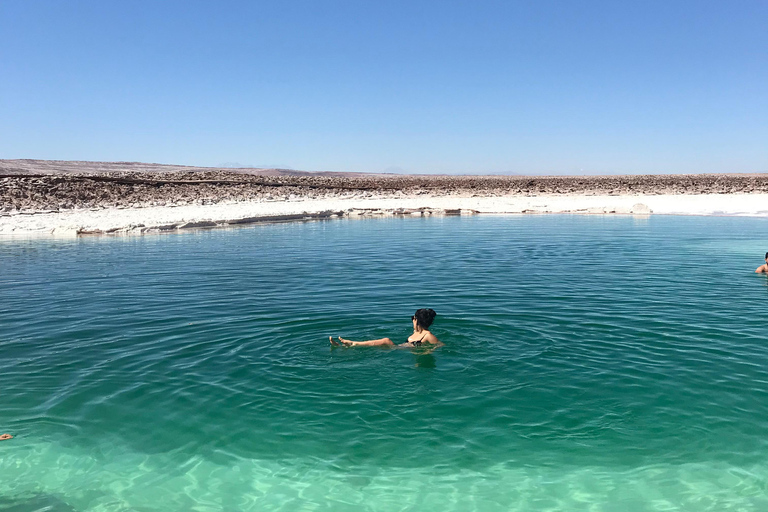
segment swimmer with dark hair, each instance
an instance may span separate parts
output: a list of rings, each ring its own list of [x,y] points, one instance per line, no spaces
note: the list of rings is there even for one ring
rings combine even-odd
[[[0,436],[0,440],[6,440],[11,439],[14,437],[8,434],[3,434],[1,435]]]
[[[766,263],[762,265],[755,270],[755,273],[768,273],[768,252],[766,252],[765,257],[765,259]]]
[[[426,308],[428,309],[418,309],[412,317],[413,328],[413,332],[404,343],[397,344],[388,338],[364,341],[351,341],[338,336],[338,342],[334,341],[333,337],[329,337],[330,343],[334,346],[356,347],[357,346],[380,346],[385,347],[408,348],[418,347],[424,345],[430,345],[435,347],[443,345],[428,329],[433,322],[436,315],[435,310]]]

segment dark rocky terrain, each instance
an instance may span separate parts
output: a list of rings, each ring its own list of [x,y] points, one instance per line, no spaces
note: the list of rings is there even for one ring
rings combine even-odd
[[[0,160],[0,211],[47,211],[77,208],[135,207],[146,206],[190,204],[211,204],[224,201],[279,200],[300,196],[310,197],[375,196],[396,194],[473,195],[483,196],[514,195],[574,194],[599,195],[768,193],[768,174],[638,175],[614,176],[505,176],[431,175],[373,175],[349,173],[313,173],[276,169],[218,169],[124,162],[105,163],[28,160]]]

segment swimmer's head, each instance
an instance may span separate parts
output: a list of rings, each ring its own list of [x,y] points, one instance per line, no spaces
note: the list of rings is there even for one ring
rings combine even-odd
[[[766,252],[765,257],[766,260],[768,260],[768,252]]]
[[[416,325],[422,329],[428,329],[434,320],[436,313],[433,309],[425,308],[423,309],[418,309],[415,313],[412,318],[416,323]]]

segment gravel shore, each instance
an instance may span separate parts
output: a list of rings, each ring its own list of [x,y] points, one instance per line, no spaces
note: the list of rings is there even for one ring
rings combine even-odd
[[[59,162],[23,160],[0,160],[0,212],[59,211],[73,209],[217,204],[223,202],[275,201],[309,198],[315,199],[418,196],[426,194],[434,196],[470,195],[486,197],[548,195],[632,195],[739,194],[768,193],[768,174],[744,175],[643,175],[621,176],[501,176],[357,175],[350,173],[328,173],[316,174],[274,169],[231,170],[130,163]]]

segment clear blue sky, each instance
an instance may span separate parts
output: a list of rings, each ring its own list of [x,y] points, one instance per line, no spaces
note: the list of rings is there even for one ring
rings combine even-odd
[[[436,1],[400,0],[221,1],[0,0],[0,158],[136,161],[214,166],[229,162],[310,170],[428,173],[561,174],[739,172],[768,172],[768,1],[653,0],[633,1]]]

